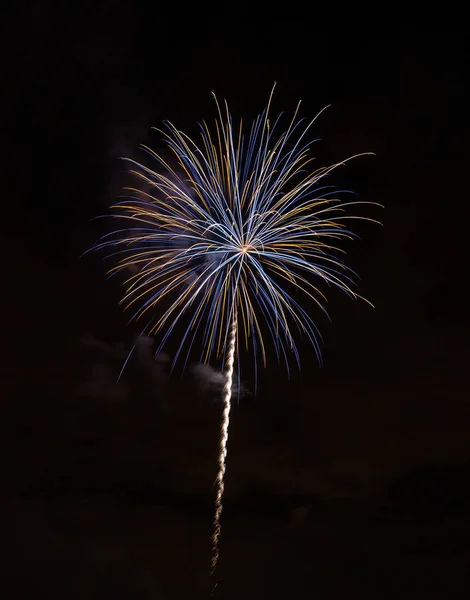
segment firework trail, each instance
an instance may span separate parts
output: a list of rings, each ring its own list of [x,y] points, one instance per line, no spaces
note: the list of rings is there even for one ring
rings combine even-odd
[[[214,529],[213,540],[212,573],[214,573],[216,568],[219,556],[219,541],[221,530],[221,524],[220,520],[223,508],[222,504],[225,482],[227,447],[231,402],[233,375],[235,351],[236,345],[237,321],[236,313],[234,312],[232,324],[229,337],[225,376],[225,383],[223,391],[223,415],[222,419],[219,458],[219,469],[216,481],[217,487],[217,493],[215,506]]]
[[[120,257],[117,265],[109,270],[110,275],[120,272],[127,273],[126,290],[121,303],[133,310],[132,319],[155,316],[143,329],[142,334],[161,337],[155,353],[160,353],[172,333],[178,333],[180,342],[175,353],[173,365],[179,360],[187,361],[194,345],[200,346],[200,362],[206,363],[215,358],[225,358],[225,380],[213,544],[212,573],[217,565],[233,373],[235,360],[239,363],[240,346],[251,351],[256,376],[258,355],[266,363],[266,332],[279,361],[284,361],[289,372],[289,356],[293,355],[300,368],[300,358],[295,342],[295,333],[306,336],[320,360],[319,333],[312,318],[296,298],[301,295],[327,314],[324,305],[326,299],[315,282],[321,282],[338,288],[354,299],[361,298],[353,289],[355,274],[342,262],[337,242],[355,236],[346,226],[347,219],[376,220],[345,214],[345,207],[372,202],[341,202],[332,186],[323,185],[323,179],[344,162],[312,170],[307,135],[316,118],[301,129],[297,116],[299,104],[286,130],[278,134],[279,116],[272,124],[269,117],[273,88],[267,107],[253,122],[246,137],[241,123],[236,127],[226,104],[224,112],[215,98],[218,114],[213,132],[206,123],[201,123],[201,141],[197,143],[168,122],[162,135],[170,152],[176,160],[177,168],[147,147],[143,147],[159,165],[155,170],[131,160],[134,174],[141,179],[141,187],[127,188],[128,196],[114,204],[113,216],[125,220],[124,227],[102,238],[94,248],[112,249],[111,255]]]

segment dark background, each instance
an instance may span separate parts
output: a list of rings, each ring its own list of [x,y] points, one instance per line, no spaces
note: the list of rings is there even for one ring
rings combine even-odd
[[[105,267],[98,256],[81,257],[105,226],[92,218],[105,213],[126,179],[119,156],[139,156],[139,143],[161,144],[149,129],[168,119],[192,135],[198,121],[216,116],[211,91],[228,100],[233,114],[248,120],[263,109],[275,80],[274,112],[291,113],[301,98],[301,116],[311,117],[331,103],[317,124],[315,153],[321,165],[369,150],[377,155],[352,162],[335,176],[335,182],[386,206],[374,214],[384,225],[360,227],[361,239],[349,248],[349,263],[362,277],[360,292],[373,302],[375,310],[333,292],[329,306],[332,324],[320,317],[325,367],[318,369],[312,350],[302,348],[303,373],[289,381],[273,361],[261,376],[255,397],[248,377],[231,421],[219,597],[414,598],[458,598],[470,590],[470,412],[466,377],[468,361],[468,190],[468,38],[462,30],[324,31],[307,19],[281,17],[230,27],[228,15],[215,24],[201,18],[190,25],[140,5],[104,2],[59,7],[40,1],[14,9],[3,76],[3,225],[0,239],[3,261],[3,390],[1,406],[1,507],[3,558],[0,585],[3,598],[31,598],[33,593],[50,598],[200,598],[208,596],[211,520],[221,404],[215,368],[167,378],[165,362],[155,366],[144,351],[130,363],[119,386],[115,379],[137,331],[119,311],[120,285],[105,280]]]

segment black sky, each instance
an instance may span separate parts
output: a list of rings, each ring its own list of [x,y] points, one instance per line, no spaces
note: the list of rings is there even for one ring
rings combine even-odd
[[[61,436],[80,440],[65,401],[89,358],[77,358],[78,339],[87,332],[100,339],[129,343],[134,332],[116,307],[120,289],[104,281],[104,270],[98,258],[79,259],[101,229],[92,219],[106,212],[125,179],[118,156],[138,156],[140,143],[160,144],[150,128],[168,119],[187,132],[195,132],[197,122],[216,115],[210,91],[228,100],[232,113],[247,120],[261,111],[276,80],[275,110],[290,113],[302,99],[301,115],[308,118],[331,104],[318,123],[316,155],[323,164],[369,150],[377,155],[350,163],[335,182],[386,206],[379,214],[383,227],[361,227],[361,240],[351,247],[350,260],[362,278],[361,292],[375,304],[375,310],[333,294],[329,308],[334,322],[320,321],[324,342],[325,367],[320,371],[306,348],[302,378],[294,377],[292,388],[275,365],[261,377],[259,397],[242,400],[231,455],[240,478],[250,460],[242,450],[272,444],[281,453],[304,452],[313,466],[354,463],[364,480],[383,469],[391,477],[431,461],[470,461],[466,371],[469,333],[467,283],[469,263],[467,165],[469,159],[468,86],[469,54],[468,34],[462,30],[422,31],[405,28],[389,31],[321,30],[308,19],[280,17],[232,28],[225,17],[218,26],[184,24],[151,8],[108,2],[58,8],[39,0],[10,22],[12,31],[3,74],[4,222],[0,239],[5,263],[4,291],[6,400],[3,407],[8,471],[4,485],[6,496],[34,487],[34,472],[56,473]],[[118,428],[121,434],[139,439],[154,409],[138,403],[110,420],[82,408],[94,423],[90,430]],[[206,421],[195,408],[191,414],[216,439],[217,407],[206,407],[210,414]],[[207,450],[207,496],[210,500],[212,440]],[[271,485],[279,495],[287,483],[272,470]],[[283,428],[302,431],[302,442],[292,442]],[[161,455],[168,458],[172,435],[167,431]],[[273,425],[259,439],[262,415]],[[194,484],[194,479],[174,488],[182,494]],[[77,466],[77,481],[93,487]],[[134,472],[133,460],[127,456],[127,471]],[[46,437],[52,446],[40,454]],[[106,448],[98,459],[106,465]]]
[[[465,295],[453,288],[465,272],[469,254],[465,226],[468,213],[463,176],[468,155],[466,140],[468,131],[466,81],[468,51],[466,36],[458,31],[422,32],[404,29],[392,32],[318,32],[300,19],[272,19],[261,28],[247,25],[243,30],[212,28],[210,37],[201,30],[180,24],[176,37],[168,19],[150,11],[146,19],[140,10],[110,3],[98,4],[92,14],[78,9],[63,14],[38,1],[32,14],[22,21],[23,43],[11,46],[7,74],[5,119],[8,153],[6,164],[7,213],[11,215],[5,234],[36,257],[73,275],[77,258],[97,233],[97,224],[89,220],[104,213],[124,182],[119,156],[139,156],[138,143],[159,144],[159,138],[149,130],[167,118],[192,134],[198,121],[215,115],[211,91],[228,100],[233,113],[249,119],[263,109],[273,82],[278,81],[274,110],[291,112],[299,99],[303,101],[302,116],[311,117],[326,105],[332,105],[318,123],[317,157],[325,164],[360,152],[375,151],[375,158],[361,159],[338,173],[336,183],[358,192],[362,198],[386,204],[383,230],[363,229],[364,241],[351,248],[352,259],[363,279],[363,289],[378,308],[374,316],[364,316],[366,328],[377,319],[407,329],[419,324],[425,327],[460,326],[467,316]],[[363,318],[363,308],[343,304],[332,312],[341,324]],[[359,338],[356,330],[347,334]]]

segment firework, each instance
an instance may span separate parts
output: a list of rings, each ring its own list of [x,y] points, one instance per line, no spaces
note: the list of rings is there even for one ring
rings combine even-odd
[[[269,121],[272,91],[267,107],[253,122],[245,136],[242,123],[235,125],[226,103],[222,107],[215,97],[218,113],[214,129],[202,122],[200,141],[194,141],[170,123],[160,132],[175,161],[171,162],[144,146],[157,164],[155,170],[134,161],[132,171],[140,180],[140,186],[127,189],[127,196],[113,206],[113,216],[126,220],[125,228],[101,239],[97,248],[111,248],[119,260],[109,273],[127,272],[126,290],[122,302],[132,313],[132,319],[151,318],[144,330],[144,334],[160,336],[157,352],[161,351],[170,336],[183,324],[174,360],[187,360],[199,335],[200,362],[223,358],[225,366],[224,401],[214,526],[212,569],[217,566],[234,362],[239,359],[241,345],[251,352],[256,371],[258,356],[265,365],[268,337],[281,361],[289,368],[289,357],[293,356],[300,367],[300,359],[295,340],[298,334],[307,337],[320,360],[319,334],[314,321],[297,299],[301,295],[325,312],[325,297],[318,287],[322,282],[340,289],[354,299],[361,298],[354,290],[354,273],[342,262],[338,242],[355,236],[346,226],[347,219],[360,218],[346,214],[345,209],[352,205],[372,203],[339,200],[333,187],[324,185],[325,177],[346,161],[313,170],[307,135],[316,118],[305,125],[297,118],[300,102],[284,132],[278,132],[279,120]]]

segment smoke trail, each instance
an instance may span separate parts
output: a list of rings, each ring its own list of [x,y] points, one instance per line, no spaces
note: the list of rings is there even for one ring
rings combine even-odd
[[[212,576],[215,572],[219,557],[219,540],[221,532],[221,525],[220,521],[223,508],[222,500],[224,491],[224,480],[226,468],[226,464],[228,433],[231,404],[232,385],[236,340],[237,320],[235,312],[229,336],[225,375],[225,385],[223,391],[223,414],[221,428],[221,434],[218,464],[219,464],[219,469],[216,481],[217,485],[217,493],[215,505],[214,530],[213,538],[213,552],[211,564],[212,568]]]

